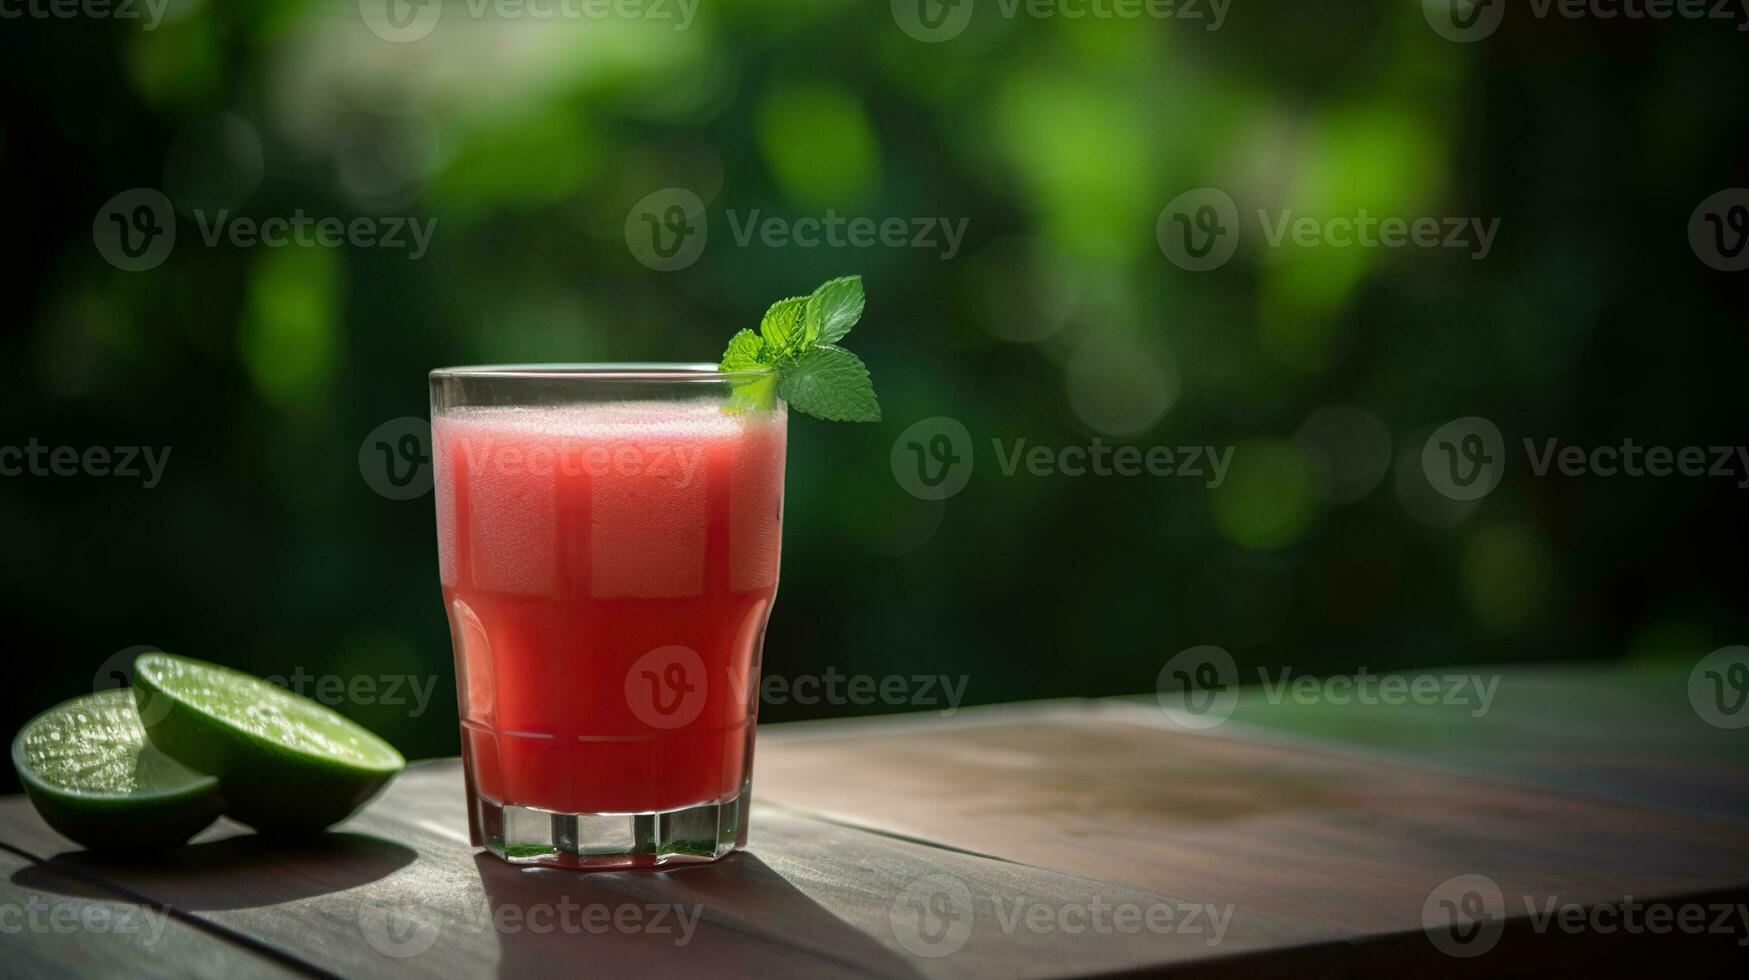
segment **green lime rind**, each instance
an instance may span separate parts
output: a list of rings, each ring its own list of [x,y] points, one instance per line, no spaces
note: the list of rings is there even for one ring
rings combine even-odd
[[[158,851],[178,846],[212,823],[223,808],[218,779],[187,767],[148,743],[130,690],[115,689],[75,698],[47,710],[26,723],[11,744],[11,760],[28,797],[45,821],[61,834],[95,851]]]
[[[185,764],[218,777],[227,815],[266,834],[297,835],[315,833],[352,815],[406,765],[403,757],[387,742],[328,707],[242,672],[201,661],[162,653],[145,653],[135,660],[133,691],[151,744]]]

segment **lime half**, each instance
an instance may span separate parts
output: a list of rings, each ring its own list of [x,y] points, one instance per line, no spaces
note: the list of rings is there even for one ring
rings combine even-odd
[[[73,840],[97,850],[156,850],[177,846],[210,824],[220,813],[219,780],[187,767],[148,744],[131,691],[114,689],[76,698],[51,708],[26,724],[11,745],[12,762],[30,799],[49,826]]]
[[[226,814],[267,834],[304,834],[318,831],[348,817],[406,765],[403,757],[388,742],[325,706],[245,673],[194,659],[153,652],[135,660],[133,689],[150,743],[183,763],[219,777]]]

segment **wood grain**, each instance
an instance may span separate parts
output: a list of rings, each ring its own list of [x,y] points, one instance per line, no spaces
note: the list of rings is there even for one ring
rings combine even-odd
[[[307,976],[305,971],[264,956],[177,918],[164,906],[133,901],[101,886],[85,882],[11,852],[0,849],[0,973],[16,980],[73,976],[261,980]]]
[[[229,825],[158,863],[120,866],[71,850],[54,855],[52,865],[109,879],[328,971],[347,976],[573,976],[599,962],[606,974],[691,975],[701,963],[726,976],[1035,977],[1133,972],[1221,957],[1244,958],[1302,945],[1307,929],[1263,915],[1233,916],[1219,934],[1207,919],[1178,932],[1036,930],[1016,918],[1034,909],[1172,906],[1168,896],[846,827],[780,806],[757,805],[750,850],[715,865],[667,873],[580,873],[509,866],[466,845],[459,764],[448,761],[416,765],[331,841],[300,850],[267,845]],[[970,898],[968,935],[945,956],[915,955],[893,913],[909,887],[943,874],[964,885]],[[690,938],[628,930],[534,932],[533,921],[592,906],[639,915],[661,905],[698,915],[697,931]],[[0,828],[44,857],[66,844],[12,799],[0,802]],[[1341,952],[1333,947],[1322,954],[1334,964]]]
[[[141,959],[141,973],[187,960],[192,973],[276,974],[296,965],[311,973],[364,977],[788,976],[933,978],[1176,975],[1438,976],[1474,971],[1719,967],[1741,954],[1734,937],[1630,936],[1531,928],[1518,902],[1749,901],[1749,836],[1740,822],[1410,765],[1382,756],[1171,730],[1135,704],[1066,702],[969,711],[955,717],[808,724],[762,730],[750,850],[713,865],[663,873],[580,873],[509,866],[468,846],[459,763],[451,759],[415,765],[339,831],[302,846],[272,845],[223,820],[190,845],[155,861],[124,863],[89,855],[53,833],[21,797],[0,798],[0,843],[13,850],[8,894],[39,893],[92,902],[119,895],[177,910],[162,960]],[[1487,875],[1509,900],[1500,944],[1481,962],[1446,957],[1423,933],[1422,909],[1435,887],[1457,874]],[[2,936],[8,957],[39,971],[103,976],[125,946],[77,935],[59,960],[43,941]]]
[[[1488,874],[1508,896],[1550,896],[1591,904],[1635,896],[1700,894],[1749,886],[1749,835],[1742,824],[1391,764],[1111,720],[1110,710],[1059,711],[1055,715],[1015,720],[958,719],[939,725],[867,725],[852,737],[785,738],[763,747],[758,780],[762,796],[868,828],[1001,855],[1025,863],[1169,894],[1188,895],[1321,925],[1329,938],[1420,929],[1422,904],[1439,883],[1461,874]]]

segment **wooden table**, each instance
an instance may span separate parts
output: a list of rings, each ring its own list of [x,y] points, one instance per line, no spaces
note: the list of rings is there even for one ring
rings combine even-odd
[[[269,846],[225,821],[167,859],[133,865],[93,859],[48,829],[21,796],[0,799],[0,974],[39,975],[466,977],[779,976],[1008,977],[1166,974],[1380,976],[1592,971],[1724,973],[1742,967],[1749,915],[1712,934],[1629,932],[1603,917],[1572,928],[1537,918],[1551,905],[1620,911],[1625,903],[1668,907],[1670,916],[1749,901],[1747,731],[1712,729],[1686,707],[1686,672],[1554,668],[1505,671],[1491,710],[1273,703],[1248,687],[1232,720],[1207,732],[1179,730],[1150,699],[1037,703],[892,718],[765,727],[761,730],[751,846],[717,864],[669,873],[580,873],[511,867],[468,846],[458,762],[419,762],[339,831],[304,847]],[[1426,923],[1473,891],[1488,921],[1467,946]]]

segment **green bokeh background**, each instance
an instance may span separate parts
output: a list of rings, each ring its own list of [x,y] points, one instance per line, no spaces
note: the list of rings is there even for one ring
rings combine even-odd
[[[1455,44],[1434,33],[1416,1],[1234,3],[1224,22],[1007,17],[983,0],[963,35],[937,45],[913,40],[875,0],[700,0],[695,21],[475,19],[456,1],[427,38],[392,44],[368,30],[356,2],[172,3],[157,28],[91,18],[0,20],[0,245],[8,272],[0,445],[173,446],[162,485],[85,477],[0,478],[0,607],[6,648],[0,728],[84,690],[112,652],[144,643],[261,672],[436,677],[430,710],[341,703],[415,757],[456,751],[453,673],[437,581],[432,500],[385,500],[360,476],[359,443],[384,420],[426,414],[425,372],[443,364],[514,361],[710,360],[771,301],[851,271],[865,276],[869,311],[849,343],[872,368],[887,420],[861,427],[792,420],[782,588],[765,649],[768,674],[967,674],[969,702],[1148,692],[1167,657],[1198,643],[1225,646],[1242,664],[1321,672],[1487,662],[1696,657],[1745,637],[1745,491],[1734,478],[1535,477],[1521,440],[1580,444],[1744,445],[1742,277],[1708,269],[1688,245],[1688,217],[1709,194],[1749,183],[1749,42],[1731,21],[1538,20],[1515,14],[1486,42]],[[1268,247],[1251,216],[1260,208],[1303,215],[1477,216],[1501,220],[1493,250]],[[1002,476],[990,442],[1081,445],[1235,446],[1228,480]],[[205,246],[194,209],[237,216],[412,216],[437,222],[430,250]],[[962,249],[738,245],[730,219],[820,217],[964,219]],[[1435,495],[1418,464],[1431,429],[1468,414],[1495,421],[1514,457],[1501,488],[1473,505]],[[892,477],[888,453],[907,424],[938,415],[964,422],[979,456],[967,489],[944,503],[915,500]],[[174,253],[147,273],[116,270],[95,249],[91,223],[112,195],[137,186],[162,189],[181,211]],[[1161,253],[1155,223],[1173,197],[1209,185],[1231,194],[1246,225],[1233,261],[1210,273],[1183,272]],[[647,194],[676,186],[705,201],[711,239],[696,264],[668,274],[641,265],[626,242],[626,215]],[[766,721],[892,709],[767,705]]]

